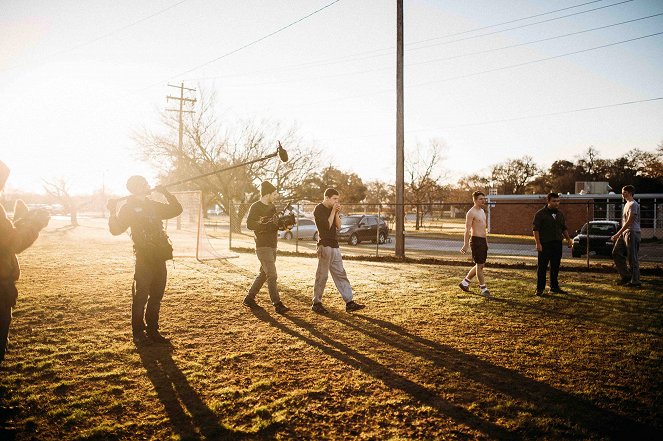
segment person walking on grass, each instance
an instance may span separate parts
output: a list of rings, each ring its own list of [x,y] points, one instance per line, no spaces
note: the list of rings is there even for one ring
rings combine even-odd
[[[546,277],[548,265],[550,265],[550,293],[564,294],[567,292],[560,288],[558,277],[562,254],[562,236],[566,239],[567,245],[570,249],[573,243],[568,233],[564,215],[559,209],[560,201],[560,197],[558,193],[552,192],[547,195],[547,204],[535,214],[533,221],[533,233],[538,254],[537,271],[537,285],[535,295],[542,296],[546,285]]]
[[[617,282],[618,285],[626,285],[639,288],[641,286],[638,255],[641,238],[640,217],[640,208],[634,197],[635,188],[631,185],[627,185],[622,188],[621,193],[625,201],[622,213],[622,225],[619,231],[615,235],[611,237],[611,241],[615,242],[612,254],[620,278]]]
[[[290,309],[281,302],[277,284],[277,271],[275,263],[277,254],[277,241],[278,225],[274,203],[278,196],[277,190],[269,181],[263,181],[260,190],[261,198],[251,205],[247,218],[247,227],[254,232],[257,256],[261,265],[258,274],[243,301],[244,305],[251,308],[258,308],[259,306],[255,299],[263,284],[267,282],[270,299],[276,313],[283,314]]]
[[[346,312],[362,310],[365,306],[354,301],[352,288],[344,268],[337,238],[337,230],[341,228],[339,193],[336,189],[329,188],[324,191],[324,200],[316,206],[313,213],[318,232],[317,254],[318,260],[313,292],[313,303],[311,308],[315,313],[325,314],[329,311],[322,305],[322,296],[330,273],[337,288],[346,304]]]
[[[167,281],[166,261],[173,258],[173,249],[161,221],[179,216],[183,210],[178,200],[161,185],[154,189],[166,198],[167,203],[161,203],[153,200],[148,197],[152,190],[144,176],[133,176],[128,179],[126,186],[131,195],[117,214],[117,200],[109,200],[107,206],[110,212],[109,223],[109,231],[116,236],[122,234],[130,227],[135,257],[135,271],[132,289],[132,327],[133,339],[136,344],[142,344],[151,341],[155,343],[167,343],[168,339],[159,333],[159,312]]]
[[[488,248],[486,236],[487,226],[486,215],[483,209],[485,202],[485,194],[480,191],[475,191],[472,195],[474,206],[467,211],[466,218],[464,240],[463,246],[460,250],[461,254],[466,254],[469,246],[471,250],[472,259],[475,264],[469,271],[466,276],[459,284],[460,289],[466,292],[470,292],[470,284],[472,279],[476,276],[479,282],[479,286],[481,295],[488,298],[492,296],[486,284],[483,271],[487,258],[487,254]]]
[[[3,206],[0,204],[0,364],[4,360],[8,341],[9,330],[12,318],[12,309],[16,304],[18,293],[15,283],[20,278],[20,267],[16,255],[28,248],[36,241],[41,230],[47,226],[50,218],[47,212],[43,209],[29,210],[21,200],[17,200],[14,209],[13,221],[9,219]],[[2,192],[10,171],[6,165],[0,160],[0,193]]]

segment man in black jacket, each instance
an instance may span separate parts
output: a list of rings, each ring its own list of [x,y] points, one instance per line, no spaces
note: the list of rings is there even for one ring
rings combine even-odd
[[[568,233],[564,215],[558,208],[560,203],[560,198],[559,194],[552,192],[547,195],[547,205],[536,213],[533,222],[533,230],[538,256],[537,281],[536,296],[542,296],[546,285],[546,276],[548,264],[550,264],[550,292],[561,294],[567,293],[559,287],[558,277],[562,254],[562,235],[566,239],[568,248],[571,248],[573,243]]]
[[[110,232],[114,235],[120,235],[130,228],[136,259],[134,281],[132,288],[133,299],[132,304],[132,328],[134,342],[138,344],[151,340],[157,343],[163,343],[169,341],[159,333],[159,316],[161,301],[165,291],[167,276],[166,261],[172,259],[172,247],[163,227],[163,220],[176,217],[184,211],[177,199],[162,186],[155,189],[166,197],[167,203],[162,203],[151,200],[148,196],[151,191],[146,179],[141,176],[131,176],[127,182],[127,188],[132,195],[116,215],[117,200],[110,200],[107,206],[110,212],[109,225]]]
[[[20,275],[20,267],[16,254],[20,253],[32,245],[38,237],[40,231],[47,226],[50,217],[46,211],[40,209],[29,211],[23,201],[17,200],[14,209],[13,221],[9,219],[2,205],[0,205],[0,363],[4,360],[8,339],[9,330],[12,318],[12,309],[16,303],[18,295],[18,291],[15,284]],[[0,160],[0,192],[2,192],[10,171],[4,163]]]
[[[277,313],[282,314],[290,309],[281,302],[277,286],[277,272],[275,263],[277,254],[277,242],[278,222],[274,202],[278,196],[277,189],[269,182],[263,181],[260,190],[261,198],[251,205],[247,218],[247,227],[255,233],[256,253],[261,265],[259,272],[242,303],[251,308],[259,308],[255,298],[265,282],[267,282],[270,299]]]

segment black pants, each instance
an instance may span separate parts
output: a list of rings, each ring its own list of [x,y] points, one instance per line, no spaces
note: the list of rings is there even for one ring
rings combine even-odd
[[[550,289],[559,289],[558,277],[562,254],[562,241],[553,241],[551,242],[542,243],[542,251],[538,252],[537,283],[537,291],[544,291],[546,284],[546,276],[548,265],[550,263]]]
[[[132,307],[132,329],[134,333],[141,332],[147,328],[147,332],[154,332],[158,330],[159,314],[161,302],[165,291],[167,276],[166,262],[161,261],[153,261],[137,254],[135,268],[134,283],[132,291],[133,296]]]
[[[12,307],[15,306],[18,292],[13,281],[0,281],[0,363],[4,358],[8,341],[8,337],[12,316]]]

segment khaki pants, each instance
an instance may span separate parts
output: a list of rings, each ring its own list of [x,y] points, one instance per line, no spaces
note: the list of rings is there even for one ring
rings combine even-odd
[[[353,291],[343,265],[340,249],[319,245],[317,249],[318,263],[315,280],[313,296],[313,303],[321,303],[324,290],[330,273],[335,284],[343,299],[347,303],[353,300]]]

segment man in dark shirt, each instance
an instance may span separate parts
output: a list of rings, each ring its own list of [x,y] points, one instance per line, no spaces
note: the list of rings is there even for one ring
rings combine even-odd
[[[117,200],[109,200],[107,206],[110,212],[109,229],[112,235],[120,235],[130,228],[136,258],[134,280],[132,288],[132,329],[134,342],[140,344],[150,340],[157,343],[164,343],[169,340],[159,333],[159,316],[161,301],[164,295],[167,278],[166,260],[172,259],[172,247],[163,227],[162,220],[173,218],[181,214],[183,210],[177,199],[163,187],[157,187],[155,190],[163,194],[167,200],[165,204],[151,200],[148,196],[151,191],[146,179],[141,176],[131,176],[127,182],[127,189],[132,194],[117,214]]]
[[[275,264],[277,253],[277,240],[278,224],[274,202],[278,196],[277,189],[269,182],[263,181],[260,189],[261,199],[251,205],[247,218],[247,227],[255,233],[256,253],[261,265],[259,272],[243,301],[244,305],[253,308],[259,307],[255,299],[263,284],[267,281],[270,299],[277,313],[282,314],[290,309],[281,302],[277,286],[277,272]]]
[[[336,236],[337,230],[341,227],[339,195],[338,191],[332,188],[325,189],[323,202],[317,205],[314,210],[314,215],[319,237],[317,248],[318,263],[314,286],[312,311],[323,314],[328,312],[322,304],[322,295],[330,272],[335,284],[346,304],[346,311],[350,312],[362,309],[366,306],[353,301],[353,291],[346,273],[344,269],[338,241]]]
[[[570,238],[563,213],[558,209],[560,202],[560,196],[556,193],[552,192],[547,195],[547,205],[536,213],[533,222],[533,231],[538,255],[537,282],[536,295],[539,296],[543,295],[546,283],[546,275],[548,264],[550,264],[550,292],[562,294],[567,293],[559,287],[558,277],[562,254],[562,235],[566,239],[568,248],[572,248],[572,239]]]

